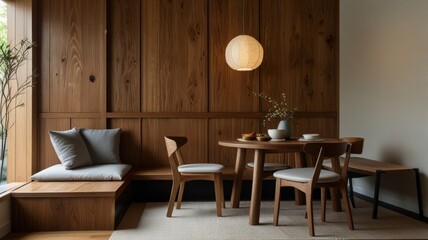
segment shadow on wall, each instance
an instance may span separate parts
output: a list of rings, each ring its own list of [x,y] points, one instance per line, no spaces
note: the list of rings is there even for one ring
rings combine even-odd
[[[391,163],[398,164],[406,166],[405,161],[404,153],[401,151],[399,147],[390,146],[386,146],[385,148],[381,150],[381,154],[380,161]],[[412,166],[407,166],[410,167]]]

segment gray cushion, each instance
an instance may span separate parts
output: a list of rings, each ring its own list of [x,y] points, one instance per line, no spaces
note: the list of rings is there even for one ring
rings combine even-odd
[[[290,169],[282,170],[278,171],[273,174],[274,177],[287,180],[298,182],[308,182],[311,180],[314,170],[314,168],[292,168],[294,169]],[[323,170],[321,170],[320,175],[318,181],[318,183],[326,183],[335,182],[340,180],[340,175],[334,172]]]
[[[117,128],[118,129],[81,129],[80,132],[84,141],[85,141],[87,147],[92,160],[93,164],[105,164],[120,163],[119,149],[120,143],[120,139],[121,129]]]
[[[64,131],[49,131],[50,138],[55,151],[59,159],[66,169],[71,169],[80,167],[85,166],[92,165],[92,161],[89,153],[84,141],[76,128]]]
[[[224,167],[223,165],[219,164],[213,164],[209,163],[203,164],[204,163],[200,163],[198,164],[187,164],[181,165],[178,167],[178,171],[181,173],[214,173],[221,172]]]
[[[67,170],[62,164],[57,164],[41,171],[37,173],[30,177],[31,180],[40,181],[100,181],[121,180],[131,168],[131,166],[126,164],[112,164],[96,165],[78,168],[77,169]]]

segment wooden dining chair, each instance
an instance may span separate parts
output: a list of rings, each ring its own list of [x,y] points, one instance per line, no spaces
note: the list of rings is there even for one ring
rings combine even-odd
[[[167,217],[171,217],[173,211],[175,200],[179,190],[176,209],[180,209],[185,186],[185,182],[195,180],[203,180],[214,181],[215,190],[216,208],[217,216],[222,216],[222,210],[225,206],[223,187],[223,176],[222,171],[224,166],[220,164],[208,163],[202,163],[184,164],[184,160],[180,148],[188,142],[187,137],[179,136],[166,136],[164,137],[171,169],[173,176],[173,183],[167,213]]]
[[[364,140],[364,138],[358,137],[344,137],[340,139],[347,142],[351,144],[351,156],[349,161],[352,162],[352,154],[362,154],[363,150]],[[348,192],[352,207],[355,208],[355,203],[353,195],[353,178],[361,177],[362,175],[348,171],[347,177],[348,179],[349,188]],[[333,170],[332,166],[331,161],[324,161],[323,167],[329,170]],[[321,192],[321,201],[325,203],[326,195],[326,189],[322,187]],[[345,158],[341,157],[340,160],[340,165],[343,166]]]
[[[315,167],[299,168],[288,169],[275,172],[273,175],[276,179],[275,197],[274,210],[273,225],[277,226],[278,222],[280,205],[280,193],[281,187],[293,187],[305,193],[306,197],[306,208],[309,233],[311,236],[315,236],[313,220],[313,213],[312,194],[314,188],[319,188],[334,187],[339,188],[343,197],[342,198],[347,217],[347,221],[349,229],[354,229],[352,217],[349,204],[349,200],[347,196],[347,188],[346,184],[347,176],[347,169],[350,156],[351,144],[347,142],[341,142],[337,143],[306,143],[303,149],[306,154],[310,157],[316,157],[316,162]],[[324,158],[337,158],[344,154],[346,154],[343,170],[339,173],[322,169],[322,166]],[[325,218],[321,220],[325,222]]]

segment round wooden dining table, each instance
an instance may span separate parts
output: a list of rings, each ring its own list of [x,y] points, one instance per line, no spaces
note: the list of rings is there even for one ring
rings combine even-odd
[[[241,140],[221,140],[217,143],[221,146],[235,148],[237,149],[235,168],[235,173],[232,190],[231,199],[231,208],[239,208],[240,195],[242,184],[242,176],[244,171],[246,158],[246,149],[254,150],[254,162],[253,179],[250,207],[249,222],[252,225],[258,225],[260,216],[260,204],[261,198],[263,165],[265,161],[265,154],[270,153],[295,153],[295,167],[302,167],[306,166],[303,155],[303,146],[309,141],[301,141],[296,139],[292,140],[278,141],[247,141]],[[338,193],[332,194],[333,210],[340,211],[340,204],[338,200]],[[296,190],[296,204],[304,204],[304,198],[300,195],[301,193]],[[333,168],[335,171],[339,171],[339,159],[332,159]],[[339,139],[324,139],[323,142],[339,142]]]

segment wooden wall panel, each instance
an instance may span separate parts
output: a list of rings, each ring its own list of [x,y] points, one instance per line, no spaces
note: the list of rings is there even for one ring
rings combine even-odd
[[[9,114],[9,123],[6,158],[7,160],[7,182],[13,182],[17,181],[22,182],[27,181],[29,176],[33,173],[36,167],[37,143],[37,122],[36,99],[36,92],[35,88],[27,88],[22,95],[18,96],[14,102],[12,102],[11,107],[23,104],[23,106],[17,108]],[[7,35],[8,41],[13,46],[25,38],[29,41],[35,41],[35,32],[33,29],[35,15],[35,11],[33,11],[34,1],[30,0],[17,0],[13,1],[6,1],[7,5],[7,21],[8,28]],[[29,53],[28,59],[22,63],[15,76],[17,81],[26,81],[28,77],[32,75],[36,65],[36,50],[34,47]],[[12,86],[11,92],[17,90],[12,82]],[[35,77],[31,80],[35,81]]]
[[[336,138],[338,134],[337,128],[338,124],[338,120],[335,118],[301,118],[297,119],[294,119],[294,125],[293,123],[294,129],[293,128],[294,136],[299,137],[303,135],[301,134],[308,133],[319,133],[321,137],[330,138]]]
[[[220,163],[226,166],[234,166],[236,159],[236,149],[219,146],[218,143],[219,140],[235,139],[240,138],[242,133],[260,132],[259,127],[259,119],[242,118],[240,119],[211,119],[209,122],[209,158],[210,162],[215,163]],[[248,151],[247,157],[247,161],[253,160],[253,151]]]
[[[39,122],[39,148],[38,146],[39,151],[38,160],[39,158],[38,165],[38,171],[42,170],[50,166],[60,163],[60,162],[51,143],[48,131],[53,130],[57,131],[70,129],[70,119],[40,119]]]
[[[233,70],[228,66],[225,60],[225,50],[228,43],[235,37],[244,33],[259,39],[259,1],[255,0],[245,1],[245,10],[242,0],[221,0],[219,1],[209,1],[209,53],[210,57],[209,66],[209,104],[210,102],[209,110],[213,112],[257,112],[259,105],[258,98],[253,97],[252,92],[259,92],[259,83],[258,78],[259,74],[259,70],[247,72],[241,72]],[[244,28],[245,23],[245,32]]]
[[[142,151],[142,146],[141,133],[142,135],[141,126],[141,119],[110,119],[108,126],[110,128],[121,128],[122,132],[121,133],[120,148],[120,152],[121,162],[129,164],[137,168],[143,167],[141,155]]]
[[[182,150],[183,156],[185,159],[186,163],[202,162],[208,162],[208,144],[207,121],[203,119],[192,119],[144,119],[142,123],[142,143],[143,153],[141,161],[143,166],[143,168],[169,166],[167,154],[163,136],[188,136],[188,142]]]
[[[261,43],[265,48],[265,58],[260,80],[262,91],[267,92],[275,97],[279,97],[281,92],[286,92],[290,106],[297,106],[302,112],[334,112],[338,111],[338,44],[339,33],[338,24],[338,2],[327,0],[268,0],[262,1],[261,8]]]
[[[99,129],[103,129],[105,124],[104,121],[106,120],[102,119],[89,119],[75,118],[70,120],[70,128],[86,128]]]
[[[140,110],[140,49],[140,0],[114,0],[109,2],[109,11],[110,15],[108,19],[109,23],[108,39],[109,45],[108,49],[109,53],[108,84],[108,109],[112,112],[139,112]]]
[[[207,0],[149,0],[143,2],[142,17],[142,59],[144,67],[142,75],[142,112],[200,112],[207,111],[207,76]]]
[[[338,137],[338,29],[339,0],[246,0],[244,9],[241,0],[113,0],[109,1],[57,0],[40,0],[39,19],[41,85],[39,95],[40,168],[49,166],[57,161],[46,132],[50,129],[67,129],[74,126],[100,128],[122,128],[121,155],[123,161],[142,168],[169,166],[163,139],[163,135],[186,135],[190,142],[184,149],[185,158],[191,162],[219,162],[227,166],[234,166],[236,150],[218,146],[218,140],[238,138],[242,132],[264,132],[277,126],[279,120],[272,120],[266,127],[261,126],[257,113],[266,111],[264,102],[252,95],[252,91],[262,91],[274,97],[279,97],[281,92],[287,93],[289,106],[299,106],[299,111],[293,123],[295,137],[307,132],[318,132],[324,137]],[[265,54],[262,65],[257,70],[249,72],[237,72],[230,69],[226,63],[224,53],[227,43],[234,37],[244,32],[259,39],[264,48]],[[268,161],[279,162],[287,161],[288,156],[273,155],[268,157]],[[94,83],[87,82],[91,70],[95,75],[100,74]],[[105,44],[105,31],[108,27],[108,45]],[[252,158],[252,153],[246,157],[249,162]],[[244,16],[245,30],[241,29]]]
[[[105,64],[106,60],[105,55],[106,10],[105,1],[99,0],[88,1],[80,0],[67,1],[65,0],[42,0],[43,8],[43,15],[42,20],[48,18],[48,28],[42,28],[42,40],[48,36],[55,39],[50,39],[48,51],[42,53],[41,59],[47,59],[43,55],[48,54],[50,62],[42,64],[49,64],[49,79],[45,72],[42,84],[49,84],[49,86],[41,86],[45,90],[49,89],[48,99],[41,98],[42,101],[49,101],[49,112],[98,112],[105,111],[104,102],[105,93],[104,86],[106,81]],[[47,104],[42,102],[41,105],[46,109]],[[92,75],[95,79],[89,80]]]

